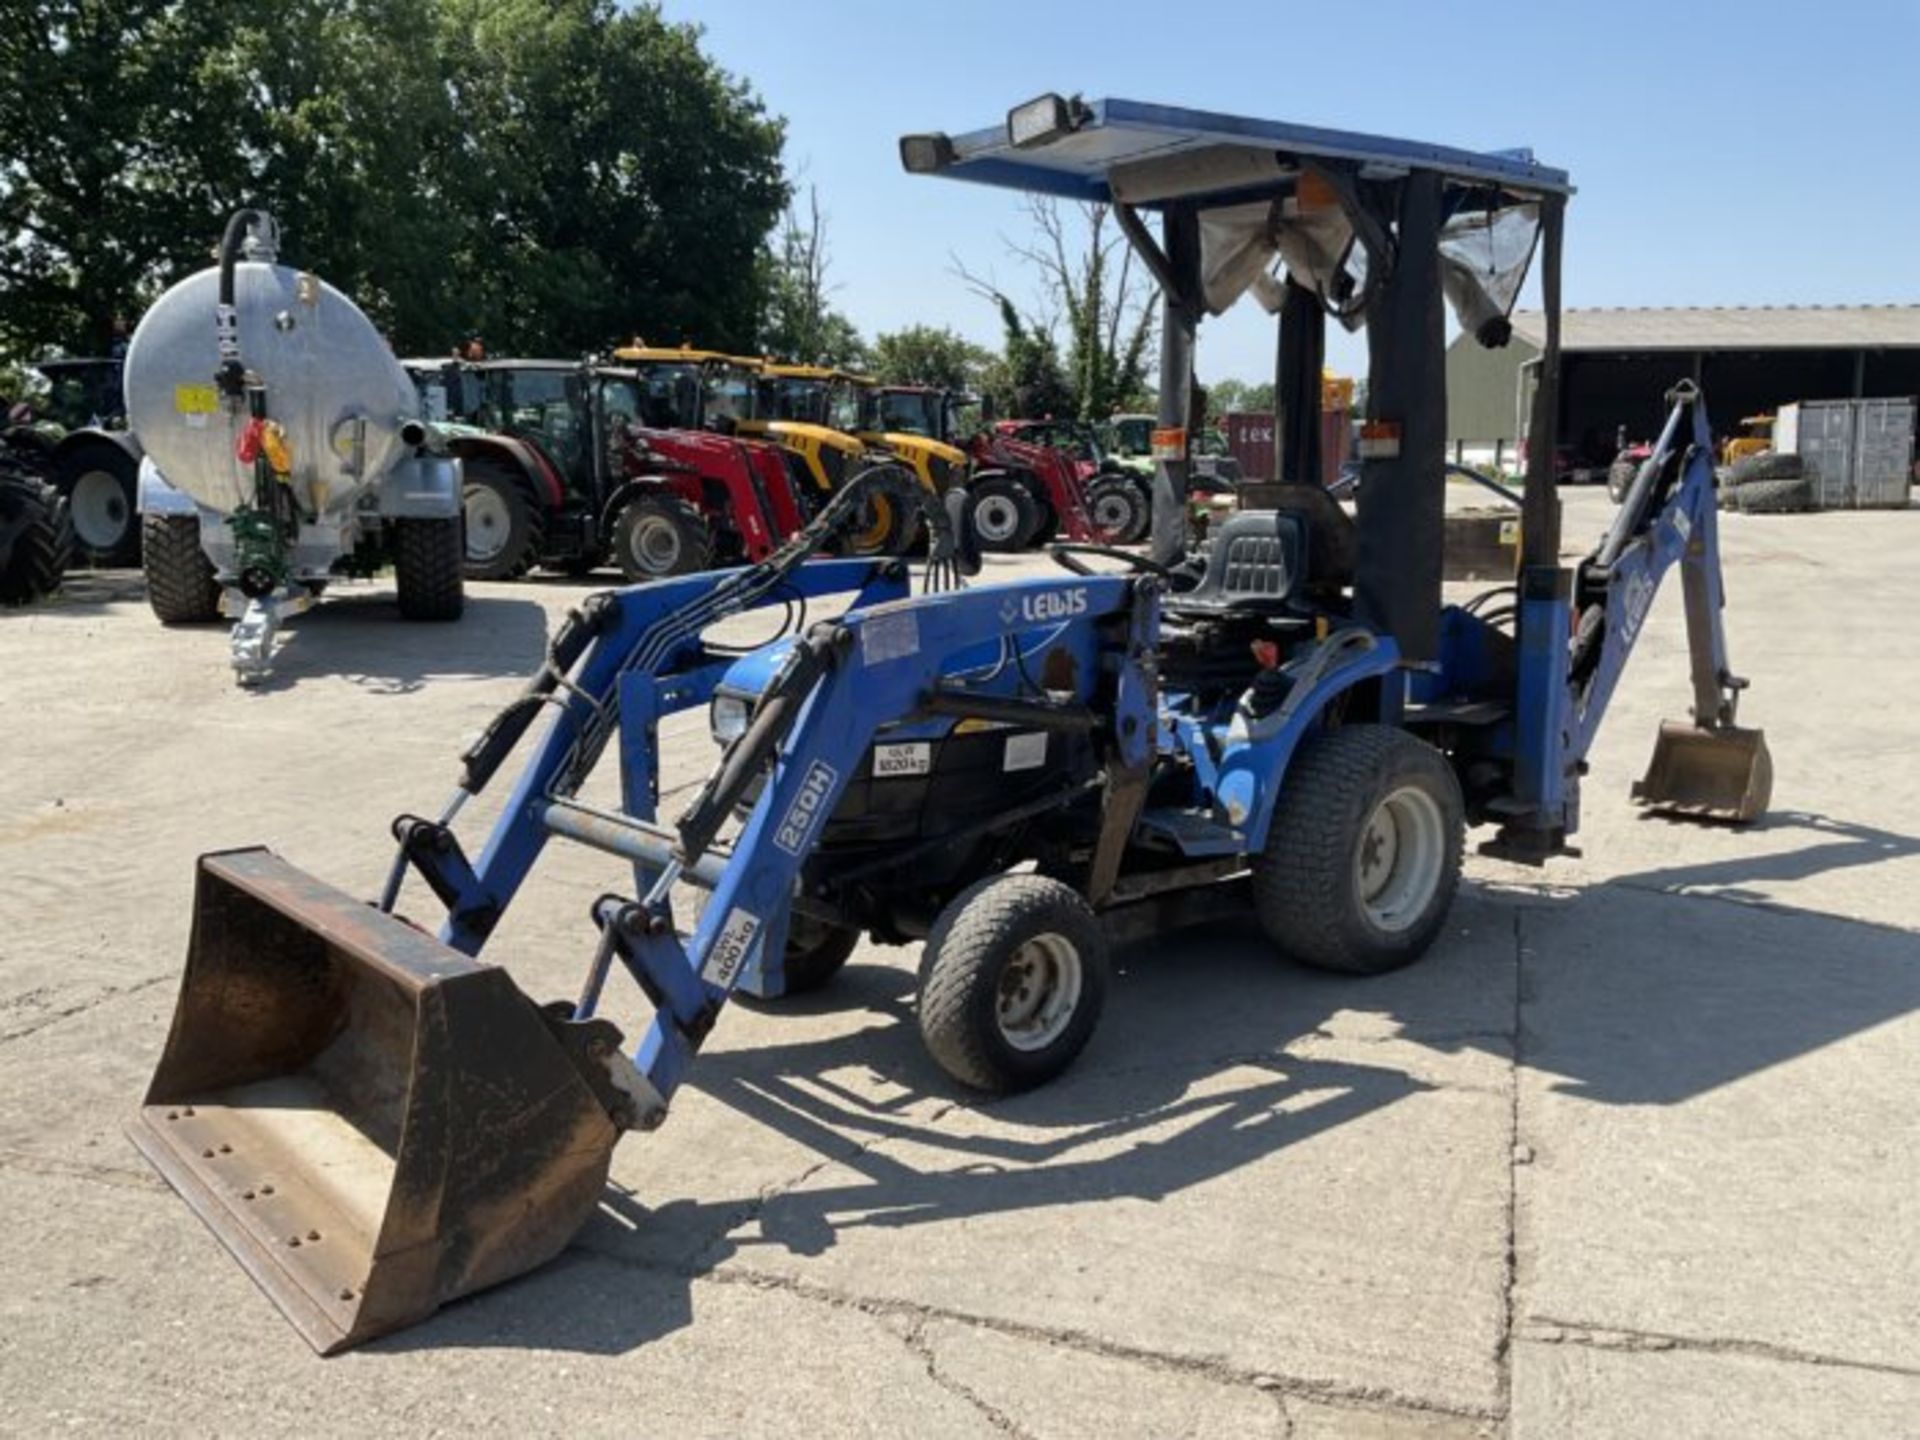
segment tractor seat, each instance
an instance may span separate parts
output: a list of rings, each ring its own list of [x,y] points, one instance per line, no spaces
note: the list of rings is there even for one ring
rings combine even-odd
[[[1304,524],[1297,514],[1272,511],[1236,512],[1219,525],[1204,555],[1204,568],[1197,584],[1191,589],[1166,596],[1163,607],[1170,615],[1200,617],[1229,615],[1284,616],[1294,611],[1296,596],[1307,574],[1307,542]]]

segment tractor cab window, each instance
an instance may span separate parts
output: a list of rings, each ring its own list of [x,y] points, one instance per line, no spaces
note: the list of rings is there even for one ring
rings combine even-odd
[[[871,428],[884,432],[913,434],[930,438],[938,438],[940,397],[932,391],[879,391],[875,397],[875,422]]]
[[[704,422],[707,428],[731,430],[738,422],[753,418],[753,376],[745,370],[726,365],[708,366],[704,378]]]
[[[851,382],[841,381],[832,384],[828,399],[826,423],[835,429],[850,433],[863,429],[861,393]]]
[[[636,384],[638,417],[641,424],[657,429],[690,429],[698,427],[701,407],[701,380],[696,366],[683,363],[668,363],[648,366],[639,371]]]
[[[629,425],[636,423],[641,413],[640,387],[637,380],[622,376],[602,376],[599,380],[600,407],[609,436],[616,436]]]
[[[828,424],[829,397],[827,384],[822,379],[794,376],[774,376],[763,380],[760,387],[761,419],[817,424]]]
[[[1119,455],[1126,458],[1144,457],[1151,455],[1151,441],[1152,419],[1145,417],[1118,417],[1111,423],[1112,449]]]

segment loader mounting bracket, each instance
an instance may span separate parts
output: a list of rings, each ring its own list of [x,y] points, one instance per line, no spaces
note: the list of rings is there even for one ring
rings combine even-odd
[[[404,813],[395,819],[391,830],[407,861],[419,872],[431,890],[447,908],[450,920],[480,938],[489,935],[500,919],[501,907],[487,894],[455,835],[447,824]]]

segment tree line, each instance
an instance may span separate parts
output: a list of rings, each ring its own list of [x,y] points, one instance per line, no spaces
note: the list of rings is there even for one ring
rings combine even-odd
[[[360,302],[401,354],[436,354],[477,333],[492,354],[577,354],[632,337],[859,366],[889,378],[989,393],[1002,413],[1097,416],[1147,403],[1153,291],[1097,206],[1076,214],[1036,203],[1032,238],[1008,240],[1009,253],[1034,281],[1031,298],[955,267],[998,317],[1004,341],[996,353],[942,327],[915,326],[866,340],[834,304],[825,215],[810,187],[801,198],[784,165],[785,122],[702,49],[699,27],[606,0],[116,0],[12,0],[0,41],[0,313],[0,368],[52,353],[103,354],[166,285],[206,265],[226,215],[246,205],[268,209],[282,226],[288,262],[322,275]]]

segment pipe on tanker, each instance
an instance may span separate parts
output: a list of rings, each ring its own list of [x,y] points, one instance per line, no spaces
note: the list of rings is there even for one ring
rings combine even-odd
[[[216,313],[216,330],[221,363],[216,378],[220,388],[227,395],[237,397],[243,392],[245,371],[240,354],[237,311],[235,307],[235,268],[248,227],[263,227],[268,223],[262,211],[249,208],[234,212],[224,230],[219,251],[219,283]]]

